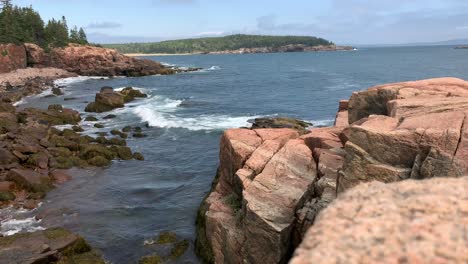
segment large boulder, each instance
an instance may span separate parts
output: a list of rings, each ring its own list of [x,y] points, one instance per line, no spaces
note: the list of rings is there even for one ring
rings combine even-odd
[[[466,234],[466,228],[468,224],[468,177],[457,179],[442,178],[419,181],[411,180],[399,183],[387,184],[376,182],[363,184],[339,196],[337,200],[321,213],[315,223],[308,232],[302,244],[296,251],[290,264],[348,263],[468,263],[468,238]]]
[[[100,113],[110,111],[114,109],[124,107],[124,104],[132,101],[138,98],[146,98],[147,95],[138,90],[131,87],[127,87],[120,91],[114,91],[112,87],[103,87],[100,92],[95,95],[95,101],[88,104],[85,109],[86,112],[95,112]]]
[[[48,58],[45,52],[42,48],[35,44],[31,43],[25,43],[24,46],[26,50],[27,56],[27,62],[28,66],[33,67],[42,67],[48,64]]]
[[[26,68],[27,64],[27,58],[26,51],[24,47],[25,46],[10,44],[0,44],[0,73],[5,73],[19,69]]]

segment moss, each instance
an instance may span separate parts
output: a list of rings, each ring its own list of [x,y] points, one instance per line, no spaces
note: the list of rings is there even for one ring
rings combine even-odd
[[[147,256],[143,257],[139,260],[138,264],[161,264],[163,263],[163,259],[160,256],[154,255],[150,256]]]
[[[77,139],[79,136],[80,135],[76,133],[75,130],[69,129],[64,129],[61,134],[61,136],[62,136],[69,139]]]
[[[128,138],[128,134],[125,133],[115,129],[111,131],[112,136],[113,135],[117,135],[124,139]]]
[[[4,57],[5,57],[9,55],[8,51],[6,50],[2,50],[1,54],[3,58]]]
[[[92,166],[101,167],[109,166],[111,162],[107,159],[101,156],[95,156],[95,157],[88,160],[87,161],[88,164]]]
[[[3,191],[0,191],[0,202],[2,202],[11,201],[16,199],[16,197],[13,193],[6,191],[7,192]]]
[[[53,156],[56,157],[62,156],[63,157],[71,156],[72,154],[72,153],[69,149],[62,147],[51,147],[53,148],[48,148],[49,153]]]
[[[242,201],[240,197],[235,193],[231,193],[223,198],[222,200],[224,204],[225,204],[233,209],[235,213],[241,209],[242,205]]]
[[[130,148],[122,146],[114,146],[115,152],[116,152],[118,157],[123,160],[131,160],[133,157],[132,153]]]
[[[85,109],[85,112],[91,112],[100,113],[110,111],[114,109],[114,107],[104,104],[97,102],[92,102],[88,104]]]
[[[44,233],[47,238],[51,240],[53,240],[68,236],[72,234],[71,232],[65,229],[61,228],[51,228],[46,230],[45,229]]]
[[[95,141],[100,144],[107,145],[113,145],[122,146],[126,146],[126,141],[124,139],[120,139],[116,138],[107,139],[104,137],[98,137]]]
[[[156,244],[162,245],[163,244],[171,244],[176,242],[177,240],[177,235],[173,232],[162,232],[159,236],[157,242],[156,240]]]
[[[203,200],[197,212],[196,225],[196,231],[195,250],[196,254],[202,259],[204,263],[210,263],[208,264],[214,263],[213,251],[212,250],[211,243],[208,239],[206,235],[206,218],[207,206],[206,200],[219,182],[220,174],[219,168],[216,175],[212,183],[211,189],[210,191]]]
[[[142,132],[142,128],[140,127],[135,127],[133,130],[136,132]]]
[[[141,153],[137,152],[136,151],[133,155],[133,157],[136,161],[137,160],[143,161],[145,159],[144,157]]]
[[[132,129],[132,127],[130,126],[125,126],[122,130],[122,132],[130,132]]]
[[[80,156],[82,159],[89,160],[97,156],[100,156],[106,158],[107,160],[111,160],[115,158],[115,154],[108,148],[104,146],[96,144],[88,144],[90,145],[86,145],[82,146],[82,150],[80,152]]]
[[[181,241],[176,243],[174,246],[171,250],[170,255],[170,259],[175,260],[183,256],[189,247],[189,245],[190,245],[188,240],[183,240]]]
[[[90,251],[85,253],[75,255],[67,256],[62,257],[60,260],[55,263],[58,264],[105,264],[105,262],[99,254],[94,251]]]
[[[92,250],[88,243],[81,237],[79,237],[71,246],[65,249],[62,253],[63,255],[67,256],[71,256],[88,252]]]

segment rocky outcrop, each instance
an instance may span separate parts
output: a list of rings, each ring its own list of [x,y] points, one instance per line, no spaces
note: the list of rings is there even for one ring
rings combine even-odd
[[[95,112],[100,113],[110,111],[114,109],[124,107],[124,104],[132,101],[138,98],[146,98],[147,95],[138,90],[134,89],[131,87],[127,87],[120,91],[114,91],[112,87],[102,87],[100,92],[96,94],[95,101],[88,104],[85,109],[86,112]]]
[[[20,45],[8,44],[0,44],[0,73],[5,73],[19,69],[26,68],[27,66],[27,60],[26,51],[24,47]]]
[[[468,143],[467,121],[468,105],[468,82],[459,79],[449,78],[443,78],[420,81],[391,84],[374,87],[366,91],[354,93],[349,102],[349,121],[352,125],[347,129],[343,136],[346,141],[345,150],[347,154],[345,163],[338,179],[340,192],[366,181],[378,180],[387,183],[411,178],[418,179],[437,177],[459,177],[468,173]]]
[[[58,130],[52,127],[56,125],[76,125],[81,119],[80,114],[76,111],[64,108],[60,105],[51,105],[48,110],[40,110],[32,108],[27,108],[19,112],[9,104],[0,103],[0,188],[0,207],[8,205],[14,205],[18,207],[24,207],[28,204],[37,204],[54,185],[65,182],[70,178],[62,169],[69,169],[73,167],[81,167],[108,166],[113,159],[127,160],[133,159],[133,152],[127,147],[125,139],[100,137],[96,138],[81,135],[71,129]],[[136,158],[143,159],[137,155]],[[73,127],[79,131],[78,127]]]
[[[468,93],[468,81],[450,78],[428,80],[384,85],[353,94],[349,101],[341,100],[334,127],[314,128],[302,136],[294,129],[237,129],[225,131],[221,141],[220,164],[212,190],[200,207],[197,220],[197,252],[207,263],[286,263],[291,256],[293,249],[298,246],[305,237],[312,241],[305,232],[317,221],[318,214],[340,195],[360,184],[375,181],[390,183],[410,179],[424,179],[436,177],[459,177],[467,174],[468,135],[466,121]],[[333,229],[337,236],[346,228]],[[330,241],[328,236],[320,236],[321,241]],[[319,216],[318,221],[328,221],[324,217]]]
[[[468,177],[456,179],[433,179],[421,181],[411,180],[399,183],[387,184],[376,182],[363,184],[341,195],[335,202],[322,212],[313,226],[307,233],[305,240],[297,250],[290,264],[345,263],[468,263],[468,241],[466,230],[468,223]]]
[[[309,218],[315,218],[309,211],[303,212],[302,217],[296,217],[307,202],[312,209],[322,205],[333,198],[335,185],[333,181],[337,176],[336,171],[331,173],[331,168],[340,162],[333,163],[333,159],[341,155],[340,151],[341,143],[337,135],[339,130],[324,128],[312,130],[309,134],[301,136],[296,129],[236,129],[226,131],[221,140],[220,165],[213,189],[200,208],[197,225],[198,232],[197,245],[198,252],[207,262],[226,263],[286,263],[294,248],[301,240],[303,234],[310,224]],[[317,168],[317,158],[324,157]]]
[[[115,50],[96,47],[74,45],[70,44],[68,47],[55,49],[51,52],[50,59],[50,66],[59,68],[82,75],[111,76],[129,76],[133,77],[140,76],[162,74],[169,74],[176,73],[172,70],[166,68],[159,63],[148,59],[138,59],[125,56],[119,53]]]
[[[93,250],[81,237],[61,228],[55,228],[46,230],[29,233],[24,233],[6,237],[0,237],[0,262],[3,263],[88,263],[103,264],[105,263],[100,254]]]

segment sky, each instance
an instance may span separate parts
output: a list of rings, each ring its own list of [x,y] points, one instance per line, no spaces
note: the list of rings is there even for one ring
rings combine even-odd
[[[14,4],[25,6],[31,5],[40,13],[44,20],[66,16],[69,26],[84,27],[90,41],[100,43],[145,42],[192,37],[219,36],[235,34],[303,35],[323,37],[338,44],[393,44],[441,41],[455,39],[468,39],[468,0],[228,0],[135,0],[131,1],[117,0],[13,0]]]

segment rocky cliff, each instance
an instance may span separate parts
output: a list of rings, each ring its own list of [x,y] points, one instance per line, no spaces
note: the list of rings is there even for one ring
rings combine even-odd
[[[197,252],[208,263],[287,263],[295,250],[306,235],[306,241],[313,241],[306,232],[314,223],[320,211],[336,198],[359,184],[374,181],[389,183],[410,179],[424,179],[436,177],[459,177],[467,174],[468,130],[465,124],[468,111],[468,82],[452,78],[444,78],[377,86],[365,91],[354,93],[349,101],[341,101],[334,127],[311,129],[308,134],[301,135],[294,129],[235,129],[226,131],[221,140],[219,169],[211,191],[200,207],[197,222]],[[466,206],[466,198],[455,195],[454,199],[458,199]],[[328,218],[319,217],[320,221],[333,225]],[[403,255],[404,246],[394,248]],[[362,257],[363,252],[355,251],[357,255]],[[382,221],[382,225],[395,223]],[[428,223],[423,223],[423,227],[428,227]],[[422,207],[428,203],[419,203]],[[468,239],[464,237],[465,246]],[[305,245],[306,251],[310,246]]]
[[[4,73],[28,67],[42,68],[47,67],[59,68],[76,74],[88,76],[129,76],[133,77],[140,76],[160,74],[172,74],[177,72],[177,70],[167,68],[157,62],[150,60],[133,58],[122,55],[115,50],[96,47],[71,44],[62,48],[56,48],[46,52],[40,47],[34,44],[27,43],[23,45],[14,45],[10,44],[4,45],[0,45],[0,73]]]
[[[20,46],[12,44],[0,44],[0,73],[4,73],[27,67],[27,61],[26,52],[23,46]]]

